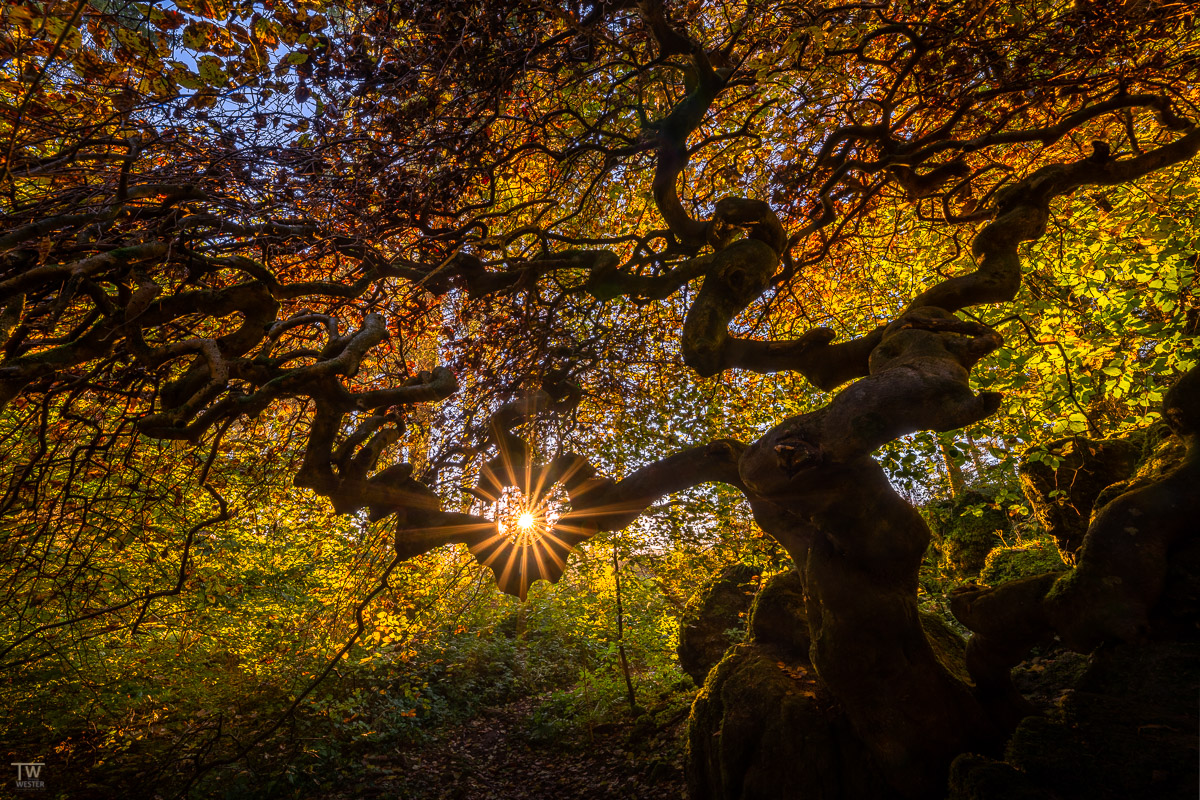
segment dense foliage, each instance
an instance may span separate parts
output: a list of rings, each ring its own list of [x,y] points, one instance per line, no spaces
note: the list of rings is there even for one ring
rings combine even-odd
[[[626,676],[671,695],[675,630],[687,598],[718,567],[744,559],[776,572],[804,560],[812,541],[788,526],[804,517],[824,535],[837,527],[794,499],[813,464],[864,488],[871,452],[906,499],[922,504],[973,483],[993,486],[985,504],[1022,515],[1014,464],[1025,447],[1070,433],[1105,438],[1152,426],[1169,387],[1196,364],[1200,36],[1192,5],[1168,0],[833,4],[797,0],[598,2],[359,0],[29,1],[5,5],[0,33],[0,681],[7,707],[23,709],[0,734],[14,757],[83,764],[97,792],[138,780],[172,791],[305,787],[345,757],[523,694],[559,689],[539,735],[551,739],[567,719],[596,721],[625,702]],[[920,587],[935,606],[955,568],[929,562]],[[926,792],[928,777],[892,777],[908,793]],[[874,702],[831,684],[850,709]]]

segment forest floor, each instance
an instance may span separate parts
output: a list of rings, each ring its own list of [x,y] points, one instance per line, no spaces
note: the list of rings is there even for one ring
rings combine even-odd
[[[681,759],[686,713],[672,712],[661,720],[648,715],[627,723],[597,725],[585,731],[565,731],[559,736],[539,735],[535,712],[543,697],[532,697],[485,711],[464,723],[445,730],[424,744],[404,746],[364,757],[365,775],[327,797],[342,800],[361,798],[395,798],[403,800],[672,800],[685,796]]]

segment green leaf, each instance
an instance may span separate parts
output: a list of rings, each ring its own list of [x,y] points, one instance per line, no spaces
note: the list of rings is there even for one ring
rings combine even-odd
[[[192,23],[185,28],[182,39],[182,42],[185,47],[195,50],[202,50],[206,49],[211,37],[211,26]]]
[[[228,74],[223,70],[224,65],[223,61],[219,58],[215,56],[203,56],[198,60],[199,72],[200,77],[206,84],[217,86],[224,86],[228,81]]]

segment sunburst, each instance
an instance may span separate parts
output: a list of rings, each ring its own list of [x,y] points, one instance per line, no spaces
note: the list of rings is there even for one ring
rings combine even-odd
[[[471,549],[480,563],[492,569],[501,589],[524,599],[530,585],[540,579],[555,581],[561,574],[571,547],[554,531],[564,506],[557,492],[551,491],[528,494],[515,487],[506,487],[492,506],[491,515],[496,525],[496,534]]]

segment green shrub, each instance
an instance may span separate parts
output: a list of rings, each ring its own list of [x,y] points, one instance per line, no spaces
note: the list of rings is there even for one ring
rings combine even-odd
[[[990,552],[980,573],[980,580],[984,583],[992,586],[1017,579],[1054,571],[1062,571],[1068,569],[1061,556],[1055,543],[1049,539],[1037,539],[1020,543],[1012,547],[997,547]]]

